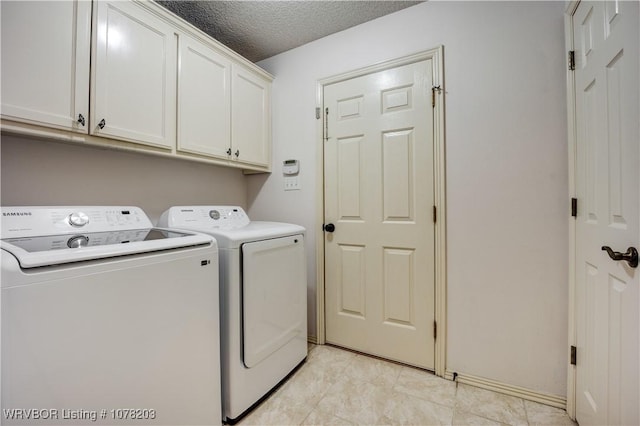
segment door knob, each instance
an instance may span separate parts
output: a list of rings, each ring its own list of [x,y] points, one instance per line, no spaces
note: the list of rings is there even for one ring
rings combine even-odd
[[[105,128],[106,122],[104,118],[98,123],[98,127],[101,129]]]
[[[331,223],[328,224],[323,226],[323,230],[327,232],[332,233],[335,231],[335,225]]]
[[[79,114],[77,121],[80,124],[84,127],[86,122],[84,116],[81,114]]]
[[[638,267],[639,261],[639,257],[637,249],[633,247],[629,247],[626,253],[615,252],[608,246],[602,246],[602,250],[607,252],[609,256],[612,260],[620,261],[621,260],[627,261],[630,267],[634,268]]]

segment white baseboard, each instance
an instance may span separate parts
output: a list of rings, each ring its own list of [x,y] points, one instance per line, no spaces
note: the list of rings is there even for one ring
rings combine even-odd
[[[563,409],[566,409],[566,398],[560,396],[543,393],[517,386],[507,384],[477,376],[470,375],[462,373],[458,373],[456,377],[457,382],[485,389],[512,396]],[[454,372],[446,369],[445,378],[449,380],[453,380]]]

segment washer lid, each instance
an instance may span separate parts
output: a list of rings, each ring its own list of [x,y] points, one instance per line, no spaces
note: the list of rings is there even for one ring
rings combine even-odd
[[[29,268],[148,252],[200,245],[210,245],[214,239],[206,235],[197,235],[191,232],[176,232],[171,230],[155,229],[142,209],[132,206],[17,206],[0,208],[2,219],[1,224],[0,247],[16,257],[22,268]]]
[[[0,240],[0,247],[15,256],[22,268],[30,268],[120,256],[203,245],[216,244],[211,236],[156,228],[106,232],[66,234],[45,236],[10,238]]]

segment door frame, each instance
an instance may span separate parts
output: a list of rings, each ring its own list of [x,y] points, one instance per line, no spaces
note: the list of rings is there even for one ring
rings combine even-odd
[[[318,233],[316,240],[316,280],[317,284],[316,291],[316,343],[325,344],[325,278],[324,274],[325,260],[325,243],[323,227],[324,221],[324,142],[325,116],[322,112],[324,107],[324,86],[389,69],[431,59],[434,85],[442,89],[435,92],[435,103],[433,111],[434,173],[434,202],[437,214],[434,233],[435,261],[435,320],[437,324],[437,337],[435,341],[435,374],[444,378],[446,367],[446,338],[447,334],[446,313],[446,202],[445,171],[445,137],[444,96],[446,89],[444,82],[444,47],[440,45],[435,48],[350,71],[318,80],[317,85],[316,120],[316,228]]]
[[[576,366],[571,364],[570,357],[570,346],[576,346],[577,334],[575,302],[576,296],[576,279],[575,275],[576,261],[576,219],[569,214],[569,219],[568,295],[568,326],[567,367],[567,387],[566,410],[571,419],[576,420]],[[575,90],[575,72],[568,65],[566,69],[567,105],[567,123],[569,199],[576,198],[576,174],[577,146]],[[570,0],[567,5],[564,16],[565,44],[567,53],[574,51],[573,26],[573,17],[581,0]]]

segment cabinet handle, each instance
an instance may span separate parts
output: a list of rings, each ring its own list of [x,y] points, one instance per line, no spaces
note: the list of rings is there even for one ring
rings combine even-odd
[[[86,123],[84,116],[81,114],[79,114],[78,117],[77,122],[83,126],[84,127]]]
[[[98,127],[101,129],[103,129],[105,127],[106,123],[105,119],[103,119],[98,123]]]
[[[226,152],[227,154],[227,155],[231,156],[232,155],[232,151],[230,147]]]
[[[236,158],[238,158],[240,154],[239,150],[238,149],[235,153]]]

